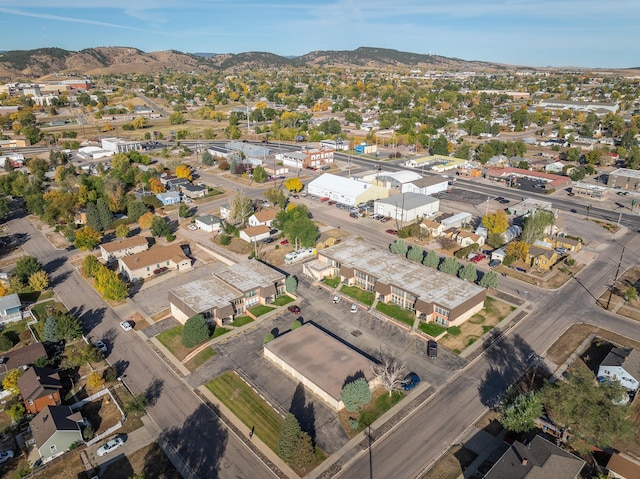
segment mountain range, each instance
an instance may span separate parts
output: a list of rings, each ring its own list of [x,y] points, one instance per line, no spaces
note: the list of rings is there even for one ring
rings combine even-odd
[[[258,69],[277,69],[302,67],[396,69],[451,70],[502,70],[512,67],[495,63],[463,60],[436,55],[411,53],[390,49],[367,47],[341,51],[314,51],[298,57],[281,56],[266,52],[248,52],[237,54],[187,53],[171,50],[148,53],[135,48],[111,46],[91,48],[78,51],[70,51],[58,48],[42,48],[30,50],[17,50],[0,52],[0,78],[6,80],[33,79],[52,74],[100,75],[105,74],[144,73],[155,73],[164,71],[205,72],[221,71],[230,72]]]

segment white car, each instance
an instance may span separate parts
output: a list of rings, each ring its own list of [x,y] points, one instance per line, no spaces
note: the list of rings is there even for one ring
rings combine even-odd
[[[125,331],[131,331],[133,328],[131,322],[127,321],[122,321],[120,324],[121,328]]]
[[[356,313],[358,311],[358,307],[356,303],[352,303],[351,307],[350,309],[351,313]]]
[[[108,453],[124,445],[124,439],[118,437],[108,442],[102,446],[97,450],[97,456],[103,456]]]
[[[104,353],[108,352],[107,351],[107,347],[105,343],[101,340],[99,340],[95,342],[95,346],[99,349]]]
[[[8,450],[6,451],[0,452],[0,464],[1,464],[9,460],[9,459],[14,457],[14,453],[12,450]]]
[[[194,224],[189,224],[188,227],[188,229],[194,231],[198,229],[196,225]]]
[[[334,295],[332,300],[334,304],[336,304],[340,302],[340,296],[338,295]]]

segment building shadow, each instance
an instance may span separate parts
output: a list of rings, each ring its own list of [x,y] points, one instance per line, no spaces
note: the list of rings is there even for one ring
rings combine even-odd
[[[227,447],[228,433],[218,417],[206,405],[200,405],[184,422],[181,426],[177,426],[163,432],[160,438],[168,443],[168,447],[178,453],[192,477],[214,479],[220,477],[221,460]]]
[[[315,407],[312,401],[307,404],[305,388],[302,383],[298,383],[291,401],[289,412],[295,416],[299,424],[302,431],[308,433],[314,446],[316,445]]]

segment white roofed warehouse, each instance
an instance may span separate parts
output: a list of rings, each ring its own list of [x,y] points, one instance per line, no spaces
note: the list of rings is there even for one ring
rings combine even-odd
[[[389,196],[389,190],[385,188],[331,174],[323,174],[308,184],[308,194],[322,197],[326,197],[343,204],[354,206],[360,203],[387,197]]]

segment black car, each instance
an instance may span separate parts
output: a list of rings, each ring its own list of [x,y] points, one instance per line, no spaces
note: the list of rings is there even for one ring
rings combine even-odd
[[[279,230],[275,228],[271,228],[273,229],[270,229],[270,235],[272,235],[277,234]]]
[[[263,243],[266,244],[273,243],[276,239],[272,237],[268,237],[263,240]]]
[[[428,343],[428,347],[427,351],[428,353],[428,357],[431,359],[436,359],[437,357],[438,346],[436,341],[434,340],[429,340]]]

